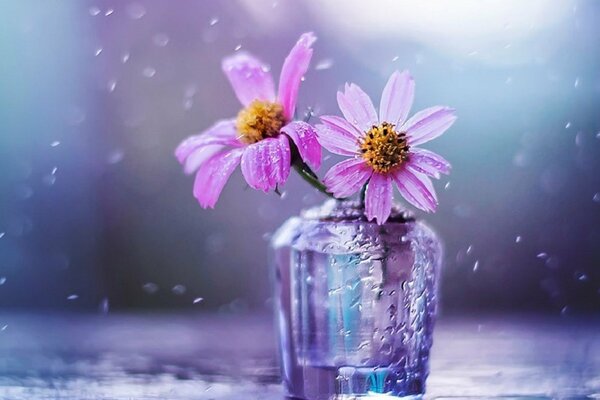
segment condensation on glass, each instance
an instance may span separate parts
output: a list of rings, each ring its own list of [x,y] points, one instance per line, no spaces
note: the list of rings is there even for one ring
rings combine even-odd
[[[376,397],[385,394],[399,397],[421,395],[425,389],[437,300],[437,286],[441,256],[441,244],[434,232],[423,223],[396,209],[386,224],[381,226],[366,221],[357,203],[330,201],[319,207],[304,211],[300,217],[290,218],[272,238],[270,260],[274,274],[277,323],[280,343],[280,356],[284,389],[289,398],[313,400],[334,400]]]

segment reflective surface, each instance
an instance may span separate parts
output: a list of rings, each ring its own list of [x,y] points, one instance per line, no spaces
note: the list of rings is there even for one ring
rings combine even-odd
[[[0,399],[64,399],[73,400],[97,399],[252,400],[281,400],[282,392],[276,367],[272,318],[270,314],[250,316],[232,315],[111,315],[105,316],[0,314],[2,324],[0,334]],[[436,327],[426,399],[457,398],[489,399],[493,397],[546,399],[550,398],[573,399],[598,398],[600,392],[600,319],[523,317],[441,318]]]

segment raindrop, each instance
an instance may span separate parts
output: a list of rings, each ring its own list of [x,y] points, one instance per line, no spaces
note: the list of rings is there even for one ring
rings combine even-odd
[[[162,33],[157,33],[153,38],[153,43],[158,46],[161,47],[165,47],[169,42],[169,38],[166,34]]]
[[[522,236],[518,235],[520,236],[516,236],[515,241],[515,243],[520,243],[522,240]]]
[[[154,68],[150,67],[145,67],[142,72],[145,77],[150,78],[154,77],[156,73],[156,71]]]
[[[185,286],[180,284],[176,284],[172,289],[172,293],[173,293],[176,295],[181,295],[185,294],[186,290],[187,290]]]
[[[184,96],[189,98],[194,96],[196,94],[197,88],[195,84],[191,84],[187,86],[184,91]]]
[[[197,304],[203,301],[205,299],[201,297],[198,297],[193,300],[193,304]]]
[[[578,281],[583,282],[587,281],[589,279],[587,275],[584,273],[579,271],[575,273],[575,277]]]
[[[89,12],[91,16],[97,16],[101,11],[98,7],[94,6],[93,6],[89,8]]]
[[[193,107],[194,101],[192,98],[187,98],[183,100],[183,107],[186,111],[191,109]]]
[[[398,60],[399,58],[399,56],[395,56],[392,58],[392,62],[394,62]]]
[[[94,53],[95,56],[99,56],[102,53],[103,49],[102,47],[98,47],[98,49],[97,47]]]
[[[49,145],[52,147],[56,147],[60,145],[60,141],[54,141]]]
[[[513,80],[513,78],[509,76],[509,77],[506,78],[505,83],[508,85],[512,84]]]
[[[8,327],[8,325],[3,325],[0,329],[0,331],[5,331]]]
[[[315,70],[323,70],[330,69],[333,65],[334,63],[332,59],[328,58],[329,59],[324,59],[318,62],[315,67]]]
[[[109,301],[106,297],[102,299],[99,305],[99,311],[103,314],[108,314],[109,310]]]
[[[125,154],[123,150],[121,149],[114,149],[108,154],[107,159],[106,158],[107,163],[112,165],[117,164],[123,160]]]
[[[121,61],[122,63],[126,63],[129,59],[130,57],[130,53],[126,52],[122,54]]]
[[[305,76],[302,76],[300,80],[303,82],[305,81]]]
[[[473,272],[477,272],[479,268],[479,260],[475,261],[475,262],[473,266]]]
[[[0,277],[0,285],[4,285],[6,283],[7,279],[7,278],[3,276],[4,277]]]
[[[597,134],[596,132],[596,138],[600,139],[600,130]]]
[[[234,49],[234,51],[239,51],[242,47],[242,45],[241,44],[237,45]]]
[[[114,13],[114,9],[111,8],[107,9],[107,10],[104,15],[107,16],[109,16],[113,14]]]
[[[473,246],[474,245],[469,245],[466,251],[466,254],[470,254],[472,252]]]
[[[580,83],[579,77],[577,77],[574,82],[574,86],[576,89],[579,85],[579,81]]]
[[[211,19],[209,23],[210,26],[212,26],[216,25],[219,21],[220,20],[216,17],[215,17],[211,18]]]
[[[115,79],[112,79],[108,81],[107,88],[109,92],[114,92],[115,88],[116,88],[117,82]]]
[[[559,258],[555,256],[549,256],[545,261],[546,268],[547,267],[551,269],[558,269],[560,266]]]
[[[444,187],[445,190],[449,190],[451,186],[451,183],[449,182],[447,182]]]
[[[581,146],[583,142],[583,132],[579,131],[576,135],[575,138],[575,142],[576,146]]]
[[[565,315],[568,314],[570,310],[568,306],[564,306],[561,310],[561,315]]]
[[[141,4],[137,3],[133,3],[127,6],[127,12],[130,18],[137,20],[142,18],[146,13],[145,9]]]
[[[599,203],[600,203],[600,192],[598,192],[594,194],[592,199],[593,199],[594,202]]]
[[[52,174],[46,174],[42,179],[42,181],[45,185],[50,186],[54,185],[56,181],[56,175]]]
[[[79,296],[76,294],[72,294],[68,296],[67,299],[68,300],[72,301],[78,299]]]
[[[154,283],[150,282],[143,284],[142,288],[146,293],[151,294],[155,294],[159,289],[158,285]]]
[[[546,259],[548,256],[548,254],[544,252],[541,252],[537,254],[537,258],[542,259]]]
[[[571,127],[571,123],[570,121],[565,124],[565,129],[569,129]]]
[[[0,239],[4,237],[5,236],[5,232],[0,232]]]

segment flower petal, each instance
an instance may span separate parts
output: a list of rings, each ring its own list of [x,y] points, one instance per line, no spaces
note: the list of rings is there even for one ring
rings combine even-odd
[[[410,158],[407,167],[424,174],[430,177],[438,179],[440,173],[445,174],[450,174],[451,164],[441,156],[433,152],[424,149],[414,148],[410,148]]]
[[[443,106],[435,106],[421,111],[417,113],[406,122],[399,130],[407,133],[408,144],[411,146],[416,146],[434,139],[444,133],[454,122],[457,118],[454,113],[454,109]]]
[[[417,172],[411,171],[408,169],[402,169],[392,175],[402,196],[410,203],[416,207],[427,212],[431,212],[435,211],[437,204],[437,197],[430,179],[426,176]]]
[[[218,145],[207,145],[197,149],[188,156],[185,160],[183,164],[184,168],[184,173],[189,175],[193,173],[216,154],[220,152],[225,149],[225,146],[216,144]]]
[[[284,183],[288,178],[290,171],[290,150],[288,138],[284,135],[279,135],[278,137],[265,139],[250,145],[246,148],[242,157],[241,164],[242,172],[249,186],[255,189],[267,192],[275,188],[276,185]]]
[[[316,125],[319,143],[329,151],[335,154],[350,156],[357,154],[358,150],[358,141],[354,136],[350,135],[347,131],[338,129],[335,125],[324,124]]]
[[[357,192],[371,176],[373,172],[365,163],[363,159],[353,158],[341,162],[335,165],[328,171],[323,180],[330,193],[339,198],[347,197]]]
[[[233,149],[233,150],[222,152],[212,156],[198,171],[196,175],[193,192],[200,204],[204,208],[214,208],[225,184],[239,163],[244,149]]]
[[[336,130],[340,131],[350,136],[357,138],[361,138],[364,134],[359,130],[352,124],[345,119],[338,116],[320,116],[319,119],[325,124]]]
[[[294,114],[298,92],[301,81],[301,79],[308,70],[313,51],[311,47],[316,40],[315,36],[312,32],[308,32],[301,35],[301,36],[286,58],[283,65],[280,77],[278,96],[279,103],[283,106],[284,114],[288,119],[292,119]]]
[[[404,123],[412,106],[414,98],[415,84],[413,79],[409,72],[405,70],[404,72],[395,71],[390,77],[382,93],[379,113],[381,122],[388,122],[395,125],[400,125]]]
[[[338,104],[345,118],[362,132],[368,131],[372,126],[377,124],[378,120],[376,112],[372,102],[368,95],[359,87],[354,84],[346,84],[344,93],[338,92],[337,96]]]
[[[384,175],[376,173],[373,173],[368,184],[365,197],[365,213],[369,221],[376,219],[378,225],[380,225],[386,222],[390,215],[392,206],[393,192],[392,179],[390,175]]]
[[[175,155],[180,163],[184,163],[187,157],[188,157],[194,152],[204,146],[211,145],[233,146],[235,147],[242,146],[238,139],[238,134],[235,127],[235,120],[220,120],[201,134],[188,137],[178,145],[175,151]]]
[[[268,71],[268,67],[256,58],[249,54],[244,52],[239,52],[224,59],[222,63],[222,69],[228,78],[239,101],[246,107],[254,100],[275,101],[275,96],[274,83],[271,75]]]
[[[295,121],[283,127],[281,131],[287,135],[295,144],[299,152],[300,157],[311,167],[315,169],[319,168],[321,164],[321,146],[317,138],[317,132],[312,126],[305,122],[299,121]]]

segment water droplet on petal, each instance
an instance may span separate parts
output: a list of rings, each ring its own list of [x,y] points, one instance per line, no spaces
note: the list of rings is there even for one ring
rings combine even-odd
[[[5,232],[0,232],[0,239],[4,237],[5,236]]]
[[[394,62],[398,60],[399,58],[400,57],[396,55],[396,57],[395,55],[392,59],[392,62]]]

